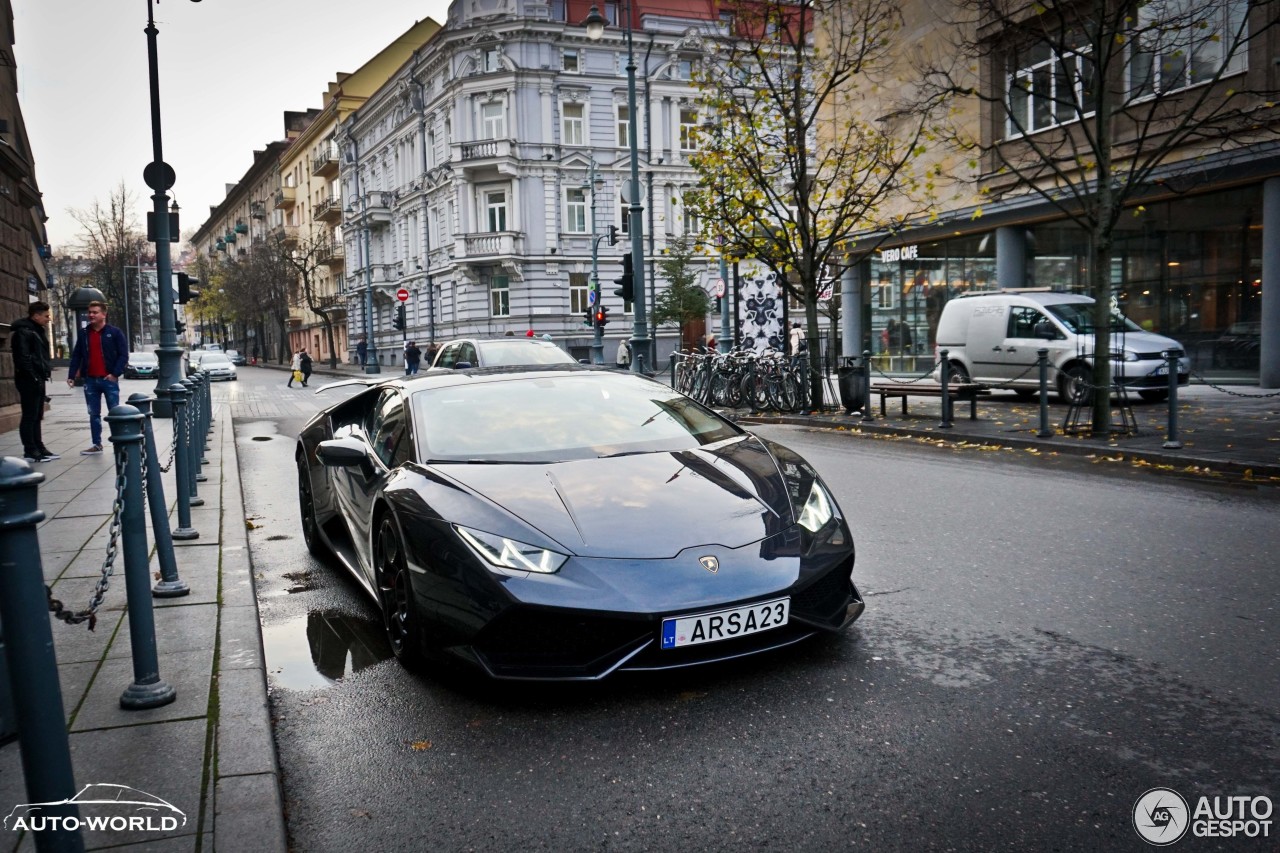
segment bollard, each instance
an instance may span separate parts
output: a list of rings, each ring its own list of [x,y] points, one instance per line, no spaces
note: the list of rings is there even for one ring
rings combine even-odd
[[[865,378],[865,386],[866,394],[862,417],[863,421],[874,421],[873,409],[871,401],[871,354],[870,350],[864,350],[862,355],[863,359],[863,367]]]
[[[1173,349],[1162,354],[1167,359],[1168,381],[1168,429],[1166,439],[1162,445],[1163,449],[1182,449],[1183,445],[1178,436],[1177,407],[1178,372],[1178,359],[1183,354],[1180,350]]]
[[[1051,437],[1054,433],[1049,424],[1048,401],[1048,356],[1049,352],[1047,348],[1037,349],[1039,376],[1039,404],[1040,424],[1037,433],[1037,437]]]
[[[195,482],[206,482],[208,478],[202,471],[201,466],[207,463],[204,454],[207,431],[206,421],[207,407],[204,391],[204,386],[207,381],[203,374],[196,374],[192,379],[192,428],[189,438],[189,444],[192,450],[193,461],[191,471]]]
[[[134,682],[121,694],[120,707],[126,710],[143,710],[167,705],[175,700],[177,691],[160,678],[155,633],[154,613],[150,597],[149,556],[142,497],[141,470],[144,416],[134,407],[126,404],[113,407],[106,419],[111,429],[110,442],[123,448],[123,453],[117,454],[117,477],[123,470],[126,480],[120,523],[120,535],[124,559],[128,616],[134,675]]]
[[[210,449],[209,438],[212,431],[211,398],[211,378],[206,374],[201,374],[199,378],[199,388],[201,396],[200,413],[201,418],[200,465],[208,465],[209,461],[204,453]],[[207,476],[202,473],[198,475],[200,482],[207,481]]]
[[[941,372],[941,397],[942,419],[938,428],[947,429],[952,428],[951,418],[949,388],[950,375],[949,350],[944,349],[939,352]]]
[[[192,540],[199,538],[199,533],[192,527],[190,511],[191,491],[189,484],[190,453],[187,446],[190,427],[189,418],[188,389],[179,382],[170,386],[169,393],[173,414],[172,420],[176,445],[174,467],[178,509],[178,527],[171,534],[174,540]]]
[[[6,627],[4,648],[13,682],[22,688],[14,691],[14,706],[27,799],[33,803],[64,803],[39,809],[39,816],[60,818],[57,828],[32,833],[37,851],[84,851],[84,844],[78,828],[66,829],[66,819],[79,817],[78,807],[67,801],[76,794],[64,709],[59,681],[36,525],[46,517],[37,507],[37,490],[45,475],[36,472],[23,460],[7,457],[0,461],[0,619]]]
[[[168,509],[163,490],[162,474],[155,443],[152,422],[152,403],[154,398],[142,393],[130,395],[127,402],[139,410],[143,417],[144,452],[147,465],[146,481],[148,505],[155,538],[157,560],[160,569],[161,579],[152,589],[152,597],[171,598],[186,596],[190,591],[188,585],[180,579],[173,547],[172,533],[168,525]]]
[[[670,363],[670,386],[675,389],[676,383],[676,369],[678,354],[673,352]]]
[[[187,414],[188,429],[186,435],[187,464],[186,466],[189,501],[189,506],[194,507],[202,506],[205,502],[198,496],[198,483],[202,476],[199,471],[198,428],[198,414],[199,398],[196,393],[194,381],[185,379],[180,382],[186,390],[189,402]]]

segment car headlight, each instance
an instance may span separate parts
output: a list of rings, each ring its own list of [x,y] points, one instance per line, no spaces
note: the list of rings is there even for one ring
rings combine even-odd
[[[1123,354],[1123,360],[1127,362],[1133,362],[1139,360],[1139,356],[1137,352],[1128,350],[1125,350]]]
[[[529,571],[547,574],[556,572],[569,559],[566,555],[486,532],[454,525],[454,529],[481,559],[493,566],[518,571]]]
[[[834,502],[816,479],[813,484],[809,495],[798,519],[798,524],[810,532],[815,533],[824,527],[834,516]]]

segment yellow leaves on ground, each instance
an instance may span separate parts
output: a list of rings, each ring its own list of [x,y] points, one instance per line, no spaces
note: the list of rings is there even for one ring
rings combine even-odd
[[[412,751],[419,752],[425,751],[431,749],[433,744],[430,740],[415,740],[408,743]]]

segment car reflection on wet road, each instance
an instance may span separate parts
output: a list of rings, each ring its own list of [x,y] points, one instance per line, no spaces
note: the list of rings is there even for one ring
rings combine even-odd
[[[391,651],[379,621],[336,611],[310,611],[263,628],[263,639],[268,669],[273,685],[296,690],[324,688],[348,675],[390,658]]]

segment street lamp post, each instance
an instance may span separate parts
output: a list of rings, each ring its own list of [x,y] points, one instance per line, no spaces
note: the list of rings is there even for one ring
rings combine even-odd
[[[363,235],[363,262],[365,274],[365,290],[364,335],[366,343],[366,362],[364,370],[365,374],[376,374],[381,373],[373,331],[373,292],[372,269],[370,261],[370,237],[367,210],[367,199],[361,191],[359,173],[359,153],[357,141],[353,136],[350,140],[351,163],[353,167],[354,189],[359,201]]]
[[[637,129],[638,119],[636,84],[636,65],[633,42],[632,13],[631,1],[624,2],[625,30],[627,51],[628,107],[628,136],[630,156],[630,184],[629,231],[633,269],[633,297],[634,319],[631,347],[632,355],[631,372],[645,372],[644,358],[649,352],[649,335],[647,326],[644,269],[643,226],[638,163],[639,158]],[[597,41],[602,38],[607,21],[601,14],[598,7],[593,4],[584,22],[589,40]]]
[[[595,321],[595,314],[601,307],[601,291],[598,273],[598,247],[601,240],[609,235],[597,235],[597,210],[596,203],[598,191],[603,184],[603,179],[597,176],[595,159],[590,158],[587,190],[591,193],[591,207],[592,261],[591,290],[593,297],[589,302],[590,314],[592,318],[593,336],[591,347],[591,359],[593,364],[603,364],[603,327]]]
[[[176,174],[173,168],[163,161],[158,72],[157,30],[153,12],[155,0],[148,0],[148,22],[145,31],[148,43],[149,82],[153,148],[153,160],[143,169],[144,182],[153,190],[153,235],[155,240],[160,320],[160,343],[157,349],[158,374],[152,415],[158,418],[172,418],[173,408],[168,396],[170,387],[180,381],[181,350],[177,342],[172,283],[173,279],[170,254],[169,201],[167,191],[176,183]]]

